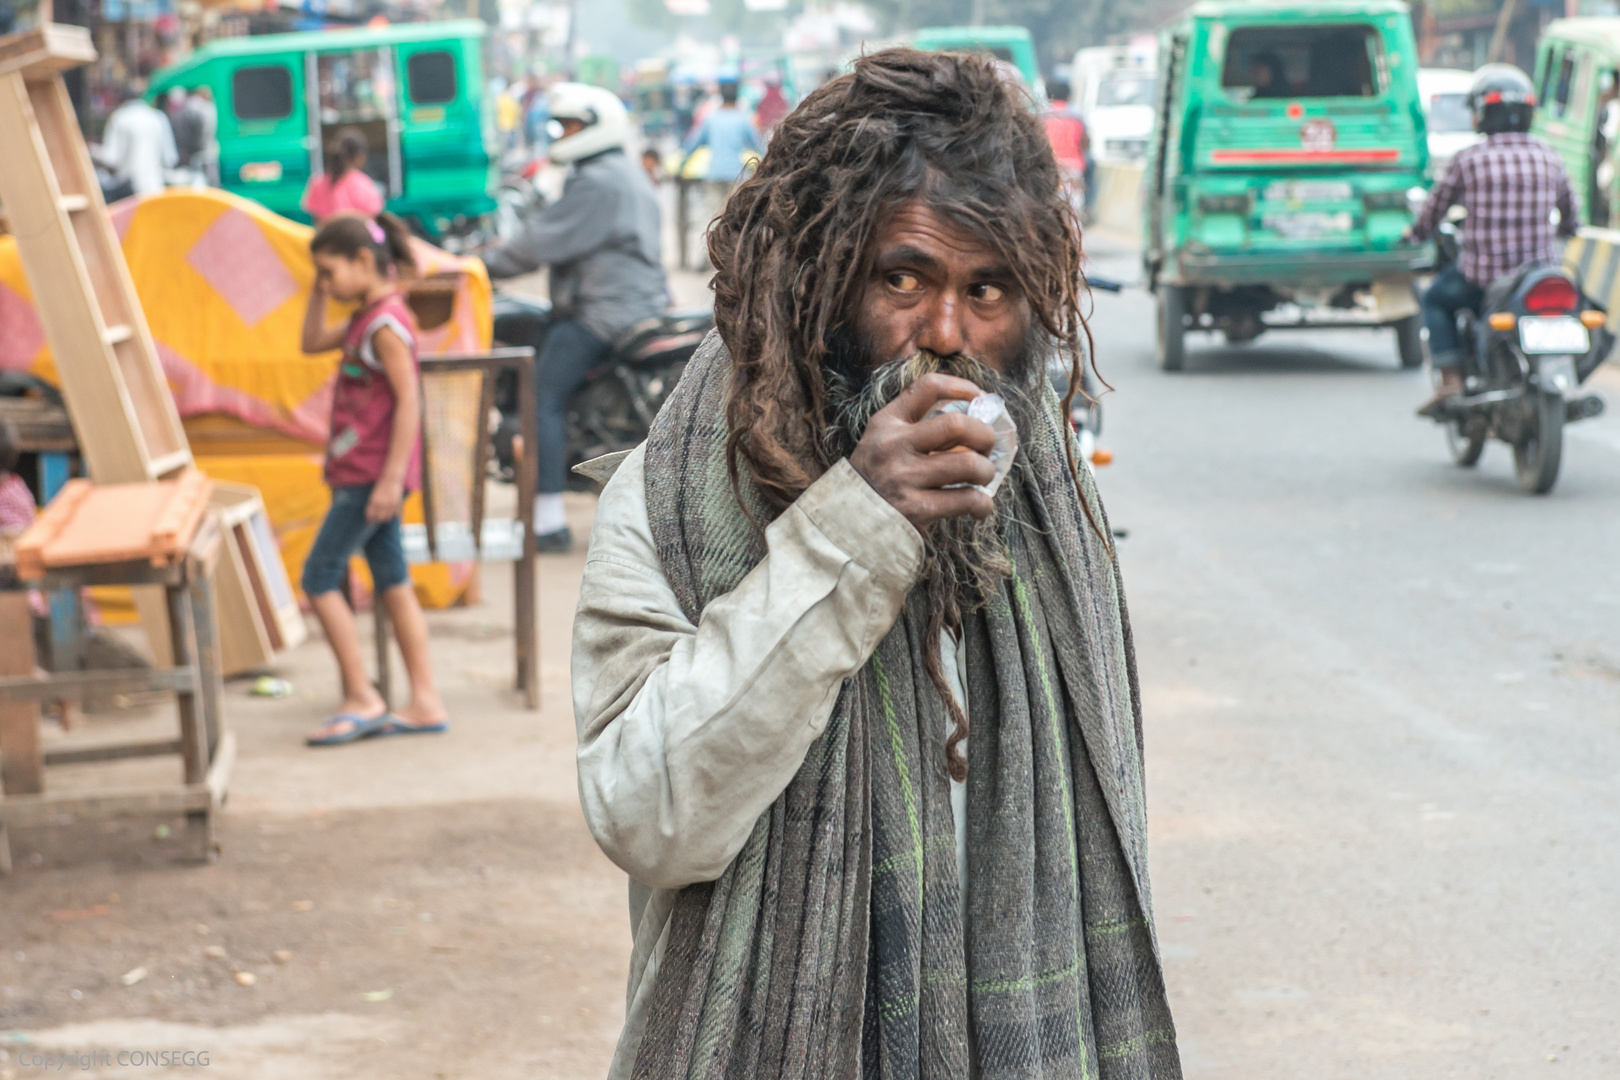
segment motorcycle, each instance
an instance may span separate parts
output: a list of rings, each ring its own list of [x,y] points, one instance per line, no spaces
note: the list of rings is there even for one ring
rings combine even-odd
[[[572,473],[573,466],[611,452],[632,449],[646,439],[654,417],[674,388],[692,355],[715,324],[708,310],[672,311],[640,322],[614,342],[602,362],[592,368],[570,398],[567,409],[569,485],[576,490],[596,491],[596,484]],[[494,300],[494,337],[498,345],[534,347],[538,356],[553,318],[550,306],[544,302],[498,293]],[[519,402],[515,377],[508,373],[497,382],[494,401],[500,416],[493,438],[495,456],[492,465],[496,478],[510,482],[515,476],[515,440],[521,431],[519,407],[534,409],[533,401]]]
[[[1605,401],[1594,394],[1580,394],[1580,386],[1608,355],[1616,338],[1606,327],[1606,310],[1584,295],[1571,277],[1557,264],[1532,262],[1490,284],[1479,312],[1458,312],[1459,355],[1463,360],[1464,393],[1446,403],[1433,418],[1444,427],[1451,456],[1460,467],[1477,465],[1487,440],[1494,437],[1512,446],[1518,484],[1526,492],[1543,495],[1554,487],[1560,470],[1564,424],[1601,415]],[[1456,231],[1443,227],[1439,238],[1437,270],[1457,256]]]

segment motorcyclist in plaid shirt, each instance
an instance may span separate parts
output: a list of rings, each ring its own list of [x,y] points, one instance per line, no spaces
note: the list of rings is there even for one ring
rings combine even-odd
[[[1569,177],[1556,152],[1545,142],[1528,134],[1536,102],[1532,82],[1518,67],[1494,63],[1479,70],[1468,97],[1476,130],[1488,139],[1458,152],[1408,232],[1408,240],[1421,242],[1431,237],[1451,206],[1459,203],[1468,211],[1459,261],[1439,271],[1423,298],[1422,307],[1432,365],[1441,379],[1435,395],[1418,413],[1431,416],[1447,398],[1463,393],[1462,360],[1458,353],[1456,313],[1463,308],[1477,312],[1489,284],[1527,262],[1560,261],[1560,246],[1555,237],[1573,237],[1579,222]],[[1556,230],[1551,217],[1558,210]]]

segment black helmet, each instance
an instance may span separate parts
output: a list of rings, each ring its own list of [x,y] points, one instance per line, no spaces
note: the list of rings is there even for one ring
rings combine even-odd
[[[1520,69],[1510,64],[1496,63],[1479,68],[1466,100],[1471,110],[1476,131],[1486,134],[1529,131],[1536,103],[1533,81]]]

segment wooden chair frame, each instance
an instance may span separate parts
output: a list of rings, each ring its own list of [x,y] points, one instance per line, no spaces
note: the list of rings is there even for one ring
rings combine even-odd
[[[518,457],[515,479],[518,497],[517,525],[522,529],[521,556],[514,561],[514,620],[515,688],[522,693],[526,709],[539,709],[536,549],[532,525],[536,476],[537,416],[534,406],[535,354],[531,347],[497,349],[482,353],[430,355],[419,358],[422,375],[467,371],[483,372],[478,431],[474,448],[471,530],[473,541],[481,552],[485,505],[484,491],[492,445],[487,420],[494,403],[495,385],[501,373],[512,370],[516,376],[524,452]],[[390,632],[385,608],[377,597],[373,601],[377,666],[377,685],[385,700],[392,702],[392,676],[389,646]],[[433,451],[424,430],[423,505],[430,559],[438,559],[438,526],[428,457]]]

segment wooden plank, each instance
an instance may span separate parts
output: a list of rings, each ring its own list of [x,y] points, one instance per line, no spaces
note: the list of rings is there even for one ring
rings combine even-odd
[[[253,514],[262,511],[262,500],[257,488],[250,485],[215,480],[210,499],[225,534],[214,590],[224,673],[230,675],[263,668],[274,661],[276,651],[269,626],[261,614],[253,582],[256,566],[250,569],[245,561],[242,546],[246,542],[237,534]]]
[[[44,756],[45,766],[73,765],[143,757],[174,755],[181,753],[181,742],[178,737],[56,749],[47,751]]]
[[[533,501],[537,470],[538,422],[535,410],[525,407],[520,410],[524,452],[517,462],[516,477],[518,501],[518,519],[523,531],[523,555],[514,565],[514,613],[515,685],[522,692],[525,706],[532,710],[540,708],[540,691],[538,671],[538,600],[536,582],[537,551],[533,526]],[[533,401],[535,374],[532,349],[523,349],[528,359],[518,367],[518,393],[520,402]]]
[[[205,572],[193,576],[187,588],[193,635],[197,711],[202,727],[205,761],[213,762],[224,729],[223,706],[223,681],[211,573]]]
[[[173,481],[97,485],[85,480],[71,480],[17,542],[18,574],[26,580],[39,579],[48,568],[61,568],[144,559],[159,567],[183,556],[199,532],[212,483],[196,468],[188,468]]]
[[[69,216],[57,209],[56,220],[66,222],[82,252],[82,258],[104,318],[100,328],[119,323],[129,324],[133,338],[113,346],[114,375],[122,382],[130,409],[108,422],[134,423],[143,445],[142,476],[107,475],[92,462],[91,475],[104,482],[156,478],[164,473],[151,467],[152,460],[190,450],[115,229],[103,205],[99,185],[61,76],[28,83],[30,98],[62,193],[83,194],[90,202],[90,211]],[[64,375],[64,390],[72,396]],[[81,443],[87,436],[80,426]]]
[[[195,688],[177,692],[176,703],[179,719],[184,781],[189,785],[203,781],[209,759],[199,714],[199,696]],[[186,590],[179,588],[165,589],[172,650],[176,667],[190,665],[196,656],[191,613]]]
[[[148,464],[154,477],[161,478],[166,478],[183,469],[192,465],[193,459],[189,446],[154,458]]]
[[[6,798],[44,791],[43,760],[39,738],[39,708],[36,702],[0,703],[0,789]],[[31,676],[34,668],[34,656],[31,614],[26,593],[10,591],[0,594],[0,676]]]
[[[482,531],[489,472],[488,467],[491,448],[491,438],[488,419],[494,407],[494,392],[497,379],[495,370],[486,368],[483,372],[480,387],[479,422],[474,450],[474,463],[475,475],[472,493],[471,519],[469,526],[474,538],[475,545],[482,549]]]
[[[97,57],[88,28],[47,21],[32,31],[11,35],[0,41],[0,76],[21,72],[31,76],[69,69],[93,62]]]
[[[56,360],[65,397],[90,472],[105,481],[146,479],[147,451],[129,418],[132,408],[102,334],[105,323],[89,283],[88,269],[59,203],[61,193],[25,81],[19,73],[0,77],[0,145],[7,146],[7,167],[0,169],[0,200],[14,219],[36,222],[35,227],[17,235],[18,247],[35,301],[37,313]]]
[[[272,649],[279,652],[285,647],[280,635],[279,628],[256,548],[250,519],[232,529],[232,537],[239,559],[247,571],[247,586],[250,590],[257,616],[264,628]]]
[[[176,489],[151,529],[152,556],[153,562],[162,562],[194,548],[196,542],[201,540],[203,530],[198,529],[208,505],[211,483],[200,470],[190,467],[180,473],[176,482]],[[217,545],[217,528],[212,541]],[[202,556],[198,550],[194,555]]]
[[[274,661],[275,651],[265,624],[258,614],[257,606],[235,533],[239,525],[229,527],[221,558],[221,571],[216,577],[216,609],[220,629],[223,671],[228,675],[262,668]]]
[[[391,625],[386,606],[381,596],[373,593],[374,646],[376,661],[376,676],[375,685],[387,708],[392,709],[394,702],[392,691],[393,680],[390,641],[392,636]]]
[[[0,801],[0,822],[9,827],[23,828],[56,824],[64,813],[75,817],[100,818],[140,814],[166,814],[208,809],[212,803],[212,795],[205,782],[161,788],[109,789],[93,793],[73,792],[55,792],[8,797]]]
[[[44,578],[29,585],[46,590],[103,585],[133,585],[138,609],[143,591],[150,592],[153,587],[182,582],[184,577],[183,565],[179,563],[152,568],[149,561],[142,560],[134,563],[123,562],[57,569],[47,569]],[[173,666],[159,659],[158,666]],[[140,609],[144,619],[145,610]]]
[[[246,527],[258,580],[263,584],[273,624],[272,636],[279,642],[279,649],[291,649],[307,639],[308,630],[280,553],[279,543],[267,512],[261,508],[248,519]]]
[[[67,672],[43,676],[24,674],[0,676],[0,703],[16,702],[81,701],[87,697],[158,691],[178,692],[192,690],[198,685],[192,668],[150,669],[139,668],[93,671]]]
[[[229,527],[244,521],[263,505],[259,491],[255,486],[215,479],[210,497],[210,503],[218,513],[222,525]]]
[[[229,785],[237,750],[233,732],[225,731],[222,735],[212,763],[207,774],[206,783],[214,807],[222,806],[227,797]]]
[[[11,423],[17,435],[18,449],[25,452],[73,452],[77,450],[77,442],[65,407],[48,399],[32,397],[0,397],[0,416]]]

